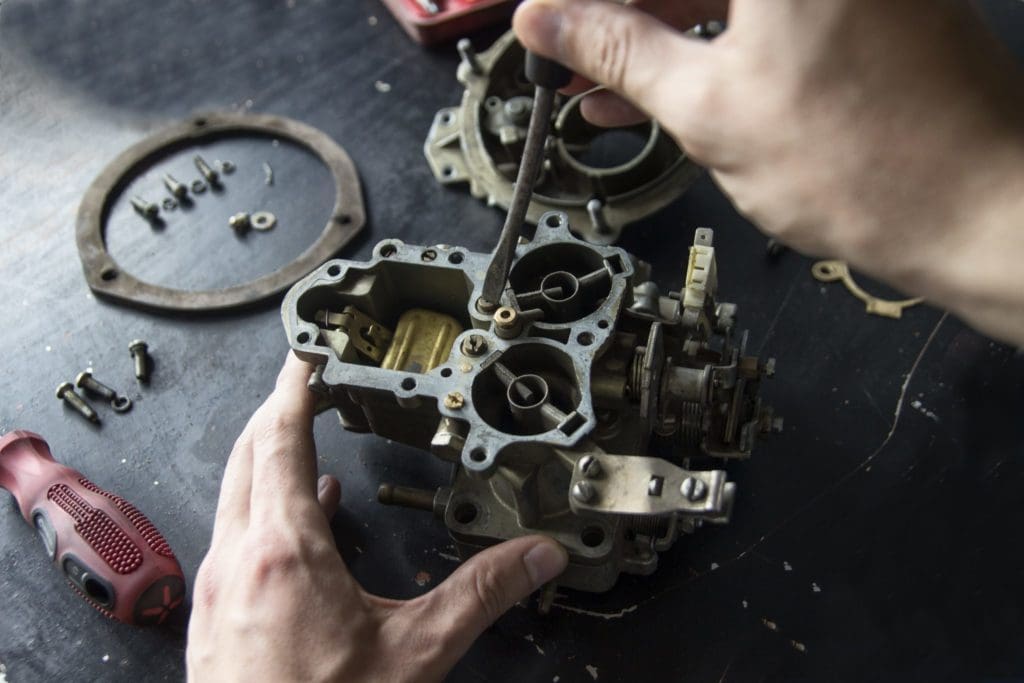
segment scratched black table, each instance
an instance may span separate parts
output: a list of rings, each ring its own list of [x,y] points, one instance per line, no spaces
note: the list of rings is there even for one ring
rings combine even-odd
[[[760,446],[752,460],[729,467],[740,490],[732,525],[704,530],[663,555],[659,572],[647,578],[625,577],[608,594],[561,593],[549,617],[516,607],[481,638],[451,675],[451,680],[821,680],[1024,680],[1024,556],[1020,549],[1024,475],[1024,358],[930,307],[912,308],[898,321],[872,317],[838,285],[824,285],[811,278],[808,260],[789,252],[774,266],[764,260],[764,240],[705,178],[680,200],[627,233],[623,245],[651,262],[661,286],[680,286],[685,252],[696,226],[716,227],[723,297],[737,303],[756,350],[778,358],[778,375],[763,391],[786,420],[785,432]],[[343,254],[366,259],[377,240],[395,236],[413,244],[452,243],[483,251],[492,247],[502,217],[467,194],[436,185],[420,152],[433,113],[460,100],[452,46],[427,52],[411,43],[377,1],[240,3],[75,3],[11,0],[0,11],[0,290],[3,302],[1,431],[24,427],[45,434],[59,458],[133,501],[167,534],[191,582],[208,544],[221,472],[234,438],[271,386],[287,347],[275,303],[241,313],[200,316],[143,313],[95,299],[83,280],[72,235],[77,204],[92,179],[119,151],[172,120],[203,110],[261,111],[293,117],[320,128],[348,150],[360,170],[369,219],[365,231]],[[204,288],[244,279],[286,263],[312,240],[331,204],[330,184],[310,158],[292,147],[237,143],[216,151],[238,164],[226,195],[154,232],[122,209],[111,227],[111,249],[134,270],[165,284]],[[185,641],[169,633],[137,630],[105,620],[75,597],[46,561],[33,533],[6,503],[0,518],[0,681],[181,679]],[[321,469],[342,478],[345,502],[333,525],[349,567],[368,590],[399,598],[417,596],[443,580],[455,566],[447,536],[429,515],[377,505],[374,494],[379,481],[426,486],[445,481],[446,469],[429,455],[341,430],[327,414],[316,421]],[[53,388],[88,365],[135,400],[135,410],[93,429],[54,401]],[[236,241],[218,213],[266,201],[280,212],[283,221],[275,233]],[[999,32],[1024,56],[1024,6],[1012,0],[991,0],[985,5]],[[132,378],[126,345],[135,336],[149,340],[157,364],[151,385],[140,389]],[[273,160],[275,185],[266,185],[261,163]]]

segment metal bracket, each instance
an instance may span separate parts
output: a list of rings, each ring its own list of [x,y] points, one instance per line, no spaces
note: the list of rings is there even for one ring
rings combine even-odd
[[[865,303],[867,313],[895,319],[900,319],[904,309],[921,303],[925,300],[920,297],[898,300],[887,300],[876,297],[868,293],[858,286],[853,279],[846,262],[838,260],[824,260],[813,263],[812,274],[818,280],[824,282],[842,281],[851,294]]]

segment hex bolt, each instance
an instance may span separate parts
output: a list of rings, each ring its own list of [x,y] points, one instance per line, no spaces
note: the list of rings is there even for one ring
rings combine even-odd
[[[169,174],[164,174],[163,179],[163,183],[171,194],[176,198],[181,199],[187,196],[188,192],[187,186],[181,183]]]
[[[149,381],[151,366],[147,343],[141,340],[134,340],[130,343],[129,350],[134,362],[135,375],[138,381],[145,382]]]
[[[606,235],[613,232],[604,215],[604,205],[601,200],[595,197],[590,199],[585,206],[589,217],[594,228],[598,234]]]
[[[482,335],[476,334],[471,334],[462,341],[461,349],[462,353],[467,356],[476,357],[483,355],[487,351],[488,347],[486,340]]]
[[[91,368],[79,373],[76,378],[75,384],[78,388],[83,389],[109,401],[113,401],[117,396],[117,392],[113,389],[94,378],[92,374]]]
[[[130,198],[130,202],[135,211],[147,219],[154,219],[158,214],[160,209],[156,204],[149,202],[138,196],[134,196]]]
[[[248,213],[244,212],[238,212],[230,217],[228,221],[229,226],[239,235],[243,235],[250,227],[250,217]]]
[[[466,38],[462,38],[457,43],[456,47],[461,59],[468,67],[473,74],[479,75],[484,73],[475,50],[470,39]]]
[[[87,403],[85,399],[78,395],[74,390],[72,383],[68,382],[64,382],[57,387],[56,394],[57,398],[62,400],[86,419],[96,424],[100,424],[100,420],[98,415],[94,409]]]
[[[593,500],[596,494],[594,487],[587,481],[579,481],[571,488],[571,494],[574,499],[581,503],[587,503]]]
[[[193,160],[196,167],[199,172],[206,180],[211,185],[215,185],[219,179],[219,175],[200,155],[196,155]]]
[[[691,502],[696,502],[701,500],[707,495],[707,485],[703,480],[693,477],[687,477],[681,482],[680,491],[685,498]]]
[[[585,455],[578,461],[578,467],[582,475],[587,478],[595,478],[601,475],[602,470],[601,465],[598,459],[592,455]]]
[[[459,410],[464,406],[465,402],[463,394],[459,392],[449,392],[444,399],[443,404],[446,409],[453,410]]]

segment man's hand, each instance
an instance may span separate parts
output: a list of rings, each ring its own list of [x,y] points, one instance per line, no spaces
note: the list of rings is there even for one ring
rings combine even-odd
[[[767,232],[805,252],[844,258],[859,269],[950,308],[991,334],[1024,344],[1024,207],[1024,82],[1019,68],[995,41],[965,0],[733,0],[728,7],[728,29],[712,42],[684,37],[680,29],[724,14],[727,3],[710,0],[644,0],[625,6],[604,0],[530,0],[518,7],[513,26],[526,48],[566,64],[589,82],[604,84],[609,90],[589,96],[582,106],[584,115],[602,126],[633,122],[639,114],[657,119],[696,160],[706,165],[737,207]]]
[[[328,522],[339,502],[340,484],[332,477],[320,477],[318,488],[312,427],[315,399],[305,386],[312,369],[290,353],[272,394],[256,412],[237,441],[226,466],[211,546],[196,578],[187,654],[188,678],[194,681],[439,681],[484,630],[514,604],[562,572],[568,560],[563,548],[549,539],[537,536],[513,540],[479,553],[430,593],[406,602],[384,599],[365,593],[348,572],[336,548]]]

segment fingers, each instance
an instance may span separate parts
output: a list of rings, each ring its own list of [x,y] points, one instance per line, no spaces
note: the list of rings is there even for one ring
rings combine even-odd
[[[452,665],[482,632],[513,605],[562,573],[567,565],[568,557],[564,548],[553,540],[542,536],[530,536],[509,541],[480,552],[464,564],[443,583],[424,597],[429,603],[426,613],[434,615],[433,629],[437,632],[449,634]]]
[[[311,367],[289,354],[277,380],[277,386],[253,418],[252,433],[252,489],[250,499],[251,515],[273,516],[283,512],[287,514],[302,502],[315,503],[316,483],[315,447],[312,430],[316,398],[307,388],[308,379],[312,371]]]
[[[328,522],[333,517],[339,506],[341,494],[341,489],[339,481],[333,475],[323,475],[318,478],[317,493],[317,498],[321,508]]]
[[[708,78],[711,44],[688,38],[655,18],[638,9],[602,0],[529,0],[518,7],[513,22],[516,33],[526,48],[561,62],[584,77],[606,86],[627,98],[650,116],[664,122],[678,120],[695,92],[699,92]]]
[[[586,120],[595,125],[605,127],[617,127],[633,125],[649,120],[648,116],[641,110],[617,94],[607,90],[598,90],[586,96],[580,104],[580,112]]]

